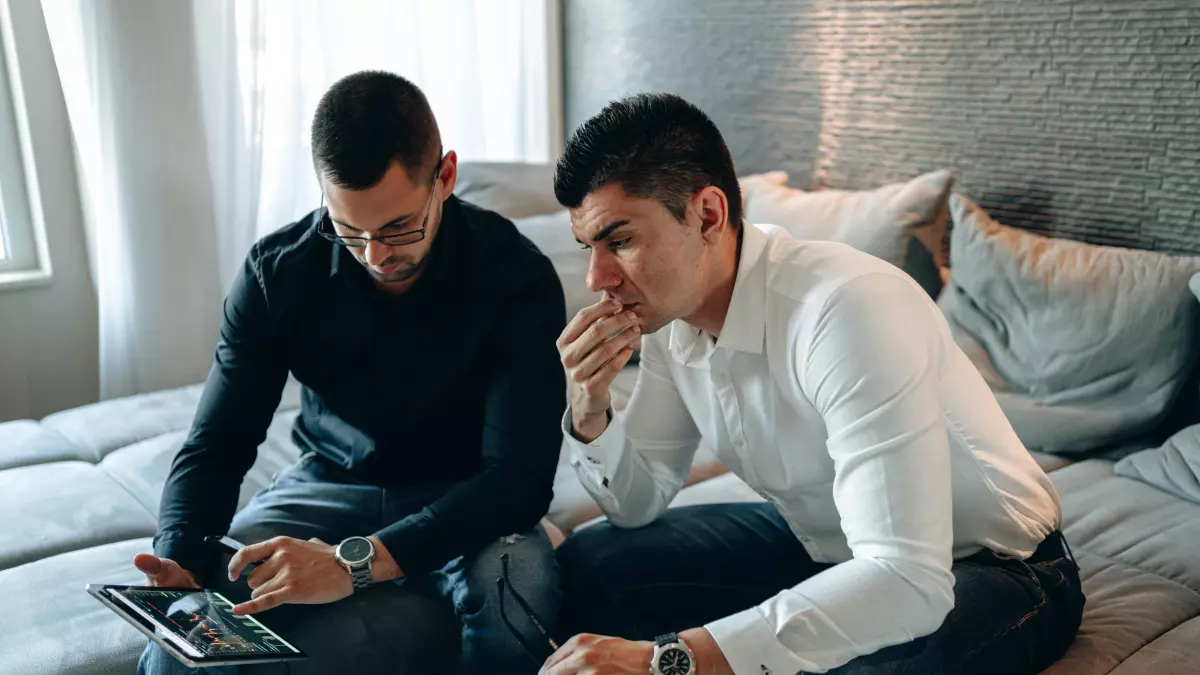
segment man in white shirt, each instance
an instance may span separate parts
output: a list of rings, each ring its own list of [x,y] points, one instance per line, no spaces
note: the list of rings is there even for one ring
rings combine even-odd
[[[570,384],[570,405],[563,422],[579,478],[607,515],[609,522],[581,530],[558,550],[565,595],[558,625],[567,642],[542,666],[544,674],[617,673],[788,675],[799,672],[874,673],[1037,673],[1061,657],[1078,630],[1084,600],[1076,567],[1059,532],[1062,510],[1051,483],[1019,441],[990,391],[955,343],[939,310],[915,282],[885,262],[836,243],[798,241],[778,227],[745,224],[732,160],[717,128],[701,111],[676,96],[655,94],[615,101],[576,132],[559,163],[554,186],[580,242],[591,249],[588,286],[605,292],[605,300],[578,313],[557,341]],[[683,484],[700,440],[767,501],[760,504],[724,504],[666,510]],[[608,386],[642,339],[639,379],[624,417],[612,413]]]

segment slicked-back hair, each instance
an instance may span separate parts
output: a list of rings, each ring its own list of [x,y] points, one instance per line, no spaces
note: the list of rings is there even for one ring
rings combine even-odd
[[[730,224],[735,229],[741,227],[742,199],[731,155],[717,127],[705,113],[677,95],[662,93],[643,93],[612,102],[581,126],[573,135],[556,167],[554,188],[557,200],[568,208],[577,208],[589,193],[611,183],[620,184],[628,196],[658,200],[678,221],[683,221],[688,201],[698,191],[710,185],[720,188],[726,194]]]

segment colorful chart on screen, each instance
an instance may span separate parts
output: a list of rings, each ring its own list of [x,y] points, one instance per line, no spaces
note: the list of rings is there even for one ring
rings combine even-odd
[[[201,658],[260,655],[293,655],[301,652],[265,626],[252,616],[239,616],[232,613],[233,603],[220,594],[213,591],[164,590],[141,588],[109,588],[109,597],[120,602],[167,633],[166,637],[179,648],[193,656]]]

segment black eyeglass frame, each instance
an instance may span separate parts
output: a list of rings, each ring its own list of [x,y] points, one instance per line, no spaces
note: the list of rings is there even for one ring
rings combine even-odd
[[[336,234],[332,221],[324,204],[324,194],[322,190],[319,210],[320,214],[317,229],[319,235],[335,244],[350,248],[365,248],[372,239],[388,247],[412,245],[423,240],[427,231],[429,218],[432,211],[432,205],[436,190],[438,180],[446,155],[439,154],[440,158],[435,168],[425,215],[420,228],[399,233],[366,237],[349,237]]]

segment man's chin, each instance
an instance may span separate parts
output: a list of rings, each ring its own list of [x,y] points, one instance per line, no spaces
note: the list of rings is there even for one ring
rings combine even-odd
[[[639,318],[639,323],[643,335],[647,335],[655,333],[669,325],[673,321],[671,319],[659,316],[647,316],[638,312]]]
[[[408,265],[395,270],[384,272],[368,267],[367,270],[370,276],[376,281],[382,283],[401,283],[409,281],[417,275],[421,269],[421,265]]]

